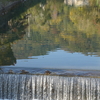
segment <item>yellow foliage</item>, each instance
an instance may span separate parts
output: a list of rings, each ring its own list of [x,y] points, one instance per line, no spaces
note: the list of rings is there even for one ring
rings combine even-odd
[[[87,38],[91,38],[92,34],[90,33],[88,33],[86,34]]]
[[[73,36],[69,35],[60,34],[62,35],[60,36],[65,40],[71,41],[75,41],[75,38]]]
[[[57,43],[61,42],[60,41],[58,37],[55,37],[55,42]]]
[[[46,26],[41,26],[41,29],[45,31],[48,31],[49,30],[49,26],[48,26],[44,25]]]
[[[58,24],[63,20],[59,17],[56,18],[58,19],[52,19],[50,22],[51,25],[56,24]]]

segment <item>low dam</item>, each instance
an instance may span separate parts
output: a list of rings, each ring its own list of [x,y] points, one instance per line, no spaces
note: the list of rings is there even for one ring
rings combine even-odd
[[[33,75],[9,74],[0,74],[0,100],[100,100],[100,80],[99,78],[81,77],[67,77],[59,76],[41,75]]]

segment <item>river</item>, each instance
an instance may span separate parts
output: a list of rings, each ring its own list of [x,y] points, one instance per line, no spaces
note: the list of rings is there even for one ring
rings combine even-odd
[[[32,0],[26,0],[21,3],[15,7],[10,8],[9,11],[4,10],[4,13],[0,14],[0,88],[1,86],[0,98],[4,100],[34,100],[75,100],[100,100],[100,88],[99,90],[100,82],[100,78],[99,80],[100,74],[100,28],[99,30],[100,22],[100,9],[99,0]]]

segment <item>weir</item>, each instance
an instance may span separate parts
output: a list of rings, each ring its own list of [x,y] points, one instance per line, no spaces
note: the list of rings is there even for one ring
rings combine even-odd
[[[33,75],[9,74],[0,74],[0,100],[100,100],[100,80],[99,78],[81,77],[65,77],[61,76],[37,75]]]

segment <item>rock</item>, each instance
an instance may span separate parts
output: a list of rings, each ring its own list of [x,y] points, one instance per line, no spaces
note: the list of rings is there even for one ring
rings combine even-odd
[[[22,69],[20,74],[29,74],[29,72],[24,70],[23,71]]]
[[[45,71],[44,75],[45,74],[46,75],[50,75],[52,73],[49,71]]]
[[[31,14],[26,14],[24,17],[24,19],[29,19],[27,18],[31,17]]]
[[[15,73],[11,70],[8,70],[10,71],[6,74],[13,74]]]
[[[4,72],[1,67],[0,69],[0,74],[3,74]]]

